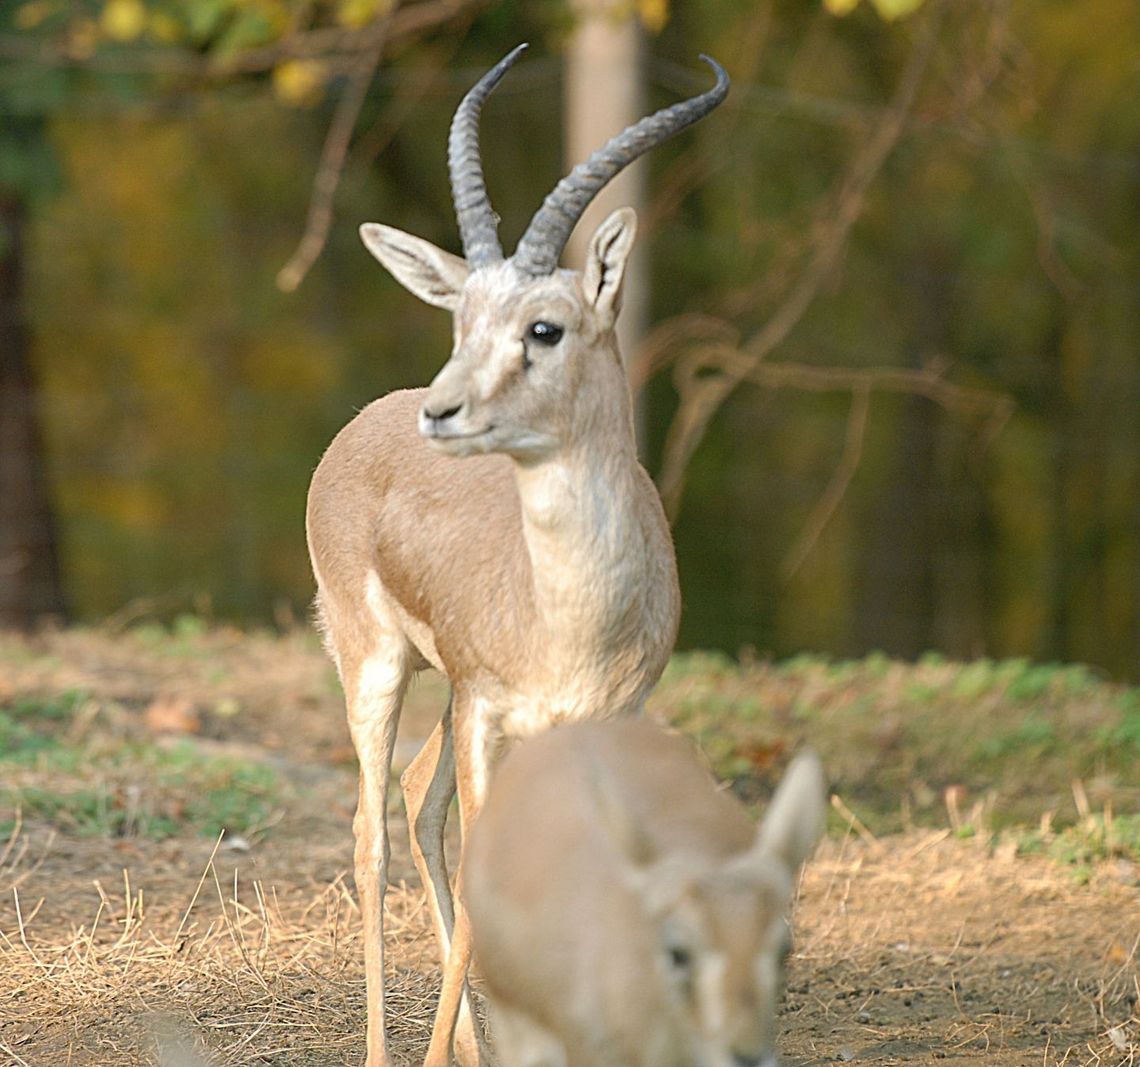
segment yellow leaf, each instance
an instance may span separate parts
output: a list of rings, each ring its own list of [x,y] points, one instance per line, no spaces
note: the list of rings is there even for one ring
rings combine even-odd
[[[81,18],[74,21],[71,27],[66,43],[67,54],[73,59],[80,60],[89,58],[95,51],[98,45],[98,29],[91,19]]]
[[[669,13],[669,0],[637,0],[637,12],[642,24],[649,33],[656,34],[660,33],[668,21]]]
[[[27,30],[36,29],[51,13],[50,5],[42,0],[34,0],[24,4],[15,12],[14,23],[18,29]]]
[[[112,40],[124,42],[135,40],[143,33],[147,24],[147,13],[142,0],[109,0],[103,8],[100,18],[100,28],[103,34]]]
[[[277,95],[284,103],[297,107],[306,107],[315,105],[322,97],[327,78],[327,69],[324,63],[314,60],[287,60],[275,67],[272,76],[274,89]]]
[[[159,41],[166,43],[174,43],[180,41],[184,34],[183,28],[177,19],[165,12],[157,11],[151,14],[148,27],[150,35]]]
[[[831,14],[842,17],[850,13],[857,5],[860,0],[824,0],[824,6]]]
[[[394,0],[339,0],[336,10],[336,15],[338,22],[351,29],[358,29],[363,27],[389,12],[394,5]]]
[[[871,0],[880,16],[886,20],[892,20],[904,17],[916,11],[925,0]]]

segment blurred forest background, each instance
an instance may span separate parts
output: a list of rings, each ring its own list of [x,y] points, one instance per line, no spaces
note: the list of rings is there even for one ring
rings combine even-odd
[[[649,330],[629,360],[643,408],[645,458],[673,514],[686,607],[680,645],[779,655],[805,650],[1080,660],[1133,680],[1140,677],[1140,13],[1136,0],[628,0],[607,17],[638,20],[645,103],[656,108],[708,86],[699,51],[716,56],[735,79],[729,101],[707,120],[649,156],[641,238],[647,253]],[[371,397],[429,381],[449,354],[449,317],[403,292],[359,245],[358,223],[381,220],[459,251],[445,168],[446,125],[462,92],[513,44],[529,39],[532,49],[485,107],[482,140],[489,187],[508,250],[562,171],[564,56],[583,13],[567,0],[2,0],[0,21],[0,625],[28,627],[51,615],[87,622],[195,610],[250,623],[303,617],[312,594],[302,523],[307,480],[328,440]]]

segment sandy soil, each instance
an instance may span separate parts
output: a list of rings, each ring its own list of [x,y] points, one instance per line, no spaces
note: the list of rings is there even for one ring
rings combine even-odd
[[[55,635],[0,659],[0,701],[14,695],[83,686],[140,720],[157,696],[182,695],[200,711],[197,743],[270,761],[291,785],[277,824],[227,848],[196,836],[159,841],[65,838],[44,825],[24,824],[0,850],[0,1064],[44,1066],[152,1063],[158,1048],[194,1047],[216,1064],[362,1064],[363,990],[358,924],[350,874],[355,775],[335,688],[310,638],[252,639],[222,633],[199,640],[187,656],[80,633]],[[1140,1055],[1140,892],[1131,873],[1106,865],[1082,885],[1066,869],[992,840],[958,840],[946,829],[879,838],[853,833],[826,841],[804,873],[795,918],[797,947],[791,963],[781,1045],[787,1064],[974,1062],[1005,1065],[1132,1064]],[[390,897],[391,1039],[399,1063],[416,1063],[426,1049],[437,964],[408,850],[398,792],[391,804],[396,885]],[[412,696],[398,758],[405,760],[434,720],[444,695],[438,683],[428,682]]]

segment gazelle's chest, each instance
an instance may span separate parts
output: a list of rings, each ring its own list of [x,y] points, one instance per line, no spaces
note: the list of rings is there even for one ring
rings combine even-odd
[[[525,670],[486,679],[480,689],[480,712],[491,728],[512,739],[528,737],[558,724],[589,719],[608,719],[639,713],[660,672],[652,667],[639,648],[627,647],[615,655],[567,655],[564,647],[535,648]]]
[[[493,767],[514,744],[560,725],[590,719],[611,719],[640,713],[653,681],[631,676],[616,684],[612,676],[591,677],[587,674],[572,685],[560,684],[552,677],[546,686],[540,676],[532,676],[525,688],[486,683],[474,694],[466,694],[460,698],[467,720],[472,756],[473,787],[478,796],[484,796]]]

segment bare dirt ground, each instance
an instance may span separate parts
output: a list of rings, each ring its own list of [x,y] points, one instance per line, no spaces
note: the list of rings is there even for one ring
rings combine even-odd
[[[0,848],[0,1064],[40,1067],[153,1063],[159,1046],[171,1057],[184,1045],[216,1064],[362,1064],[363,982],[351,863],[355,773],[338,696],[319,650],[304,634],[272,639],[211,631],[177,649],[131,637],[70,632],[0,647],[0,698],[78,688],[98,695],[121,730],[144,730],[157,701],[182,701],[195,709],[194,743],[267,761],[289,786],[273,825],[223,844],[189,834],[161,840],[68,836],[30,818]],[[797,948],[791,963],[781,1046],[786,1063],[992,1063],[996,1065],[1133,1064],[1140,1055],[1140,893],[1133,872],[1106,862],[1082,885],[1064,868],[986,835],[961,841],[947,829],[928,828],[879,838],[850,831],[826,841],[805,871],[795,915]],[[398,1063],[416,1063],[427,1046],[437,965],[408,850],[398,792],[390,805],[396,887],[390,896],[391,1041]],[[413,694],[397,759],[405,761],[438,714],[444,692],[431,681]]]

